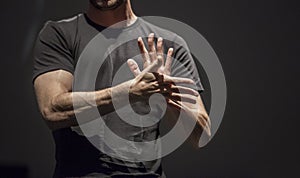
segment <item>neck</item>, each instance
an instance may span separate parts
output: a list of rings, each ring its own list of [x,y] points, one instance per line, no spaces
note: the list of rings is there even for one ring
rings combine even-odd
[[[112,10],[103,11],[96,8],[90,3],[88,8],[87,15],[93,22],[102,26],[107,27],[114,25],[118,23],[120,23],[117,25],[116,26],[116,27],[123,26],[129,26],[135,22],[137,18],[133,12],[132,7],[131,9],[130,1],[126,1],[126,2],[116,9]],[[118,22],[123,22],[121,23]]]

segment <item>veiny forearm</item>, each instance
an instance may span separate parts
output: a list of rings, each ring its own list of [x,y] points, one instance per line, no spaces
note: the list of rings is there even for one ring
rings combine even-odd
[[[124,97],[128,97],[128,89],[130,85],[130,81],[124,83],[114,87],[92,92],[70,92],[61,94],[52,98],[50,106],[43,112],[44,117],[46,118],[48,122],[50,127],[55,129],[68,127],[78,125],[78,123],[84,123],[92,120],[98,118],[94,113],[94,115],[90,113],[91,109],[95,109],[95,108],[99,110],[101,115],[105,115],[114,111],[115,109],[113,104],[114,100],[119,101],[117,102],[124,101]],[[78,117],[86,120],[78,120],[74,119],[76,114],[77,116],[82,115],[86,117]]]

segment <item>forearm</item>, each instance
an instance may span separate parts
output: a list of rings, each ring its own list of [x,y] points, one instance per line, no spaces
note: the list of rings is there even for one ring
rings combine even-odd
[[[195,116],[196,122],[196,124],[192,132],[191,137],[190,137],[192,142],[195,146],[200,148],[201,147],[205,146],[209,141],[211,137],[211,128],[210,119],[206,112],[201,112],[199,113],[198,114],[196,118]]]
[[[211,124],[210,119],[205,109],[204,108],[202,101],[198,98],[197,102],[195,103],[184,102],[184,101],[177,103],[181,106],[177,107],[173,105],[169,105],[166,113],[168,117],[176,119],[172,121],[177,121],[177,118],[181,115],[183,122],[181,122],[186,131],[191,134],[189,138],[193,145],[197,147],[201,147],[205,145],[209,140],[211,136]],[[193,128],[191,128],[191,123],[195,124]]]
[[[211,136],[211,122],[209,117],[207,113],[203,104],[203,103],[199,96],[195,105],[187,102],[182,102],[187,111],[189,108],[189,112],[185,112],[188,119],[193,119],[196,123],[191,134],[190,139],[193,145],[195,145],[197,148],[202,147],[207,144]]]
[[[130,85],[130,80],[117,86],[97,91],[89,92],[70,92],[61,94],[52,98],[49,106],[43,109],[43,115],[51,129],[55,129],[69,127],[78,125],[78,123],[84,123],[96,119],[98,115],[94,115],[89,112],[93,109],[98,109],[101,115],[105,115],[114,111],[115,109],[113,104],[114,100],[119,102],[118,106],[125,106],[119,101],[124,101],[126,96],[128,97],[128,89]],[[74,115],[78,116],[83,115],[86,117],[76,117],[79,118],[83,118],[86,120],[76,120]]]

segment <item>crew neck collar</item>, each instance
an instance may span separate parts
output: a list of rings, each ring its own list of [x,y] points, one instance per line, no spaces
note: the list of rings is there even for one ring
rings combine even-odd
[[[86,13],[83,13],[83,15],[88,24],[89,24],[98,30],[101,31],[104,29],[108,28],[110,27],[107,27],[100,25],[93,21],[88,17]],[[138,16],[134,23],[130,25],[125,27],[115,28],[109,28],[112,30],[117,30],[117,31],[121,30],[125,31],[123,30],[128,30],[133,28],[139,25],[140,21],[140,19]]]

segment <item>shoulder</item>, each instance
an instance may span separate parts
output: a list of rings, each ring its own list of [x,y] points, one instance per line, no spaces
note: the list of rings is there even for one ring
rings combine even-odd
[[[56,35],[65,36],[71,36],[76,33],[77,25],[80,18],[82,18],[82,14],[78,14],[72,17],[59,20],[55,21],[54,20],[50,20],[45,23],[40,31],[39,36],[45,37],[50,36]]]

